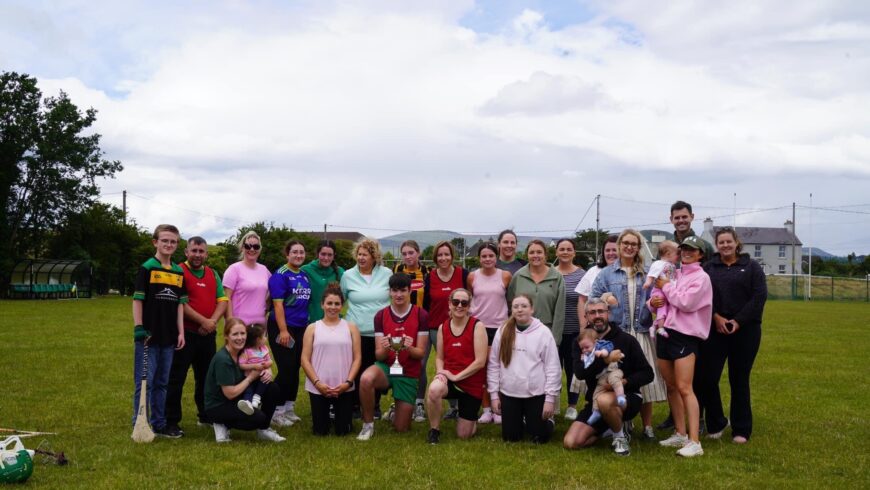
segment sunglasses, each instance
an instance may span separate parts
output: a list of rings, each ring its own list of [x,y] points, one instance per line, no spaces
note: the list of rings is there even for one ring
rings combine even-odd
[[[262,245],[258,244],[254,244],[244,243],[243,245],[244,249],[249,250],[260,250]]]
[[[452,298],[451,303],[454,307],[468,307],[471,301],[467,300],[453,299]]]

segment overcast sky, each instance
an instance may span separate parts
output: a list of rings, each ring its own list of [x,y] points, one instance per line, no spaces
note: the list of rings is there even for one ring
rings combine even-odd
[[[264,219],[303,229],[358,230],[378,237],[404,230],[447,229],[463,232],[495,232],[506,227],[537,234],[562,235],[595,225],[594,195],[601,194],[601,227],[614,230],[629,226],[666,229],[669,204],[678,198],[694,203],[698,233],[706,216],[721,224],[737,225],[782,226],[797,202],[798,238],[835,254],[870,251],[870,1],[546,1],[490,0],[386,1],[60,1],[4,0],[0,5],[0,69],[34,75],[47,96],[64,89],[80,107],[95,107],[106,158],[121,160],[126,168],[115,180],[102,182],[103,200],[121,206],[120,191],[127,189],[129,214],[145,229],[166,221],[177,224],[185,237],[197,234],[222,241],[241,225]]]

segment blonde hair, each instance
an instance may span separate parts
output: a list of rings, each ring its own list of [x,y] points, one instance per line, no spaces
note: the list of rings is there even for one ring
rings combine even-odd
[[[631,268],[634,273],[643,275],[645,274],[643,257],[640,248],[645,242],[641,234],[637,231],[633,229],[625,229],[619,236],[617,240],[618,246],[621,246],[623,239],[628,235],[636,237],[638,241],[638,245],[634,261]],[[619,258],[621,264],[621,252]]]
[[[362,237],[354,244],[354,256],[358,254],[360,248],[364,248],[372,257],[373,261],[373,265],[382,265],[382,257],[379,244],[376,240],[366,237]]]
[[[664,253],[672,251],[677,252],[679,248],[678,244],[675,242],[670,240],[666,240],[659,243],[658,248],[658,257],[660,260]]]
[[[512,355],[515,341],[517,326],[517,322],[515,317],[512,313],[502,328],[502,337],[501,335],[499,358],[504,367],[508,367],[512,359]],[[534,307],[534,303],[532,297],[526,294],[519,294],[514,299],[522,297],[527,299],[531,307]]]
[[[251,230],[244,234],[238,242],[237,246],[239,253],[238,260],[244,260],[244,245],[248,239],[252,238],[256,238],[261,247],[261,253],[262,251],[262,241],[259,235],[255,231]]]

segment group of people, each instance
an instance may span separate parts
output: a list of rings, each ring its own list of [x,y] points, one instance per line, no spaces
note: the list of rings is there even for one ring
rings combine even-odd
[[[363,423],[356,439],[369,440],[374,434],[374,419],[385,418],[397,432],[408,431],[413,421],[429,423],[428,443],[440,443],[442,419],[453,418],[458,439],[474,437],[479,424],[500,424],[503,440],[544,443],[552,439],[564,381],[568,391],[564,416],[572,421],[562,441],[566,448],[581,448],[610,436],[615,454],[630,454],[630,422],[640,413],[642,438],[653,439],[652,403],[668,400],[674,432],[659,442],[686,457],[701,455],[700,428],[705,413],[707,437],[720,438],[730,424],[734,443],[746,443],[753,431],[748,379],[758,349],[766,286],[760,266],[741,251],[740,239],[732,228],[719,229],[715,237],[717,252],[691,230],[692,206],[680,200],[671,207],[675,242],[659,244],[660,260],[646,268],[641,251],[643,236],[631,229],[607,238],[599,263],[587,271],[575,265],[575,245],[569,238],[556,241],[556,264],[547,263],[547,245],[538,239],[528,242],[524,261],[517,257],[517,234],[505,229],[494,243],[484,243],[478,250],[480,268],[470,272],[456,265],[455,248],[445,240],[434,245],[434,267],[422,265],[418,243],[408,240],[400,246],[402,261],[392,271],[383,265],[378,242],[364,237],[354,245],[355,266],[346,271],[335,263],[336,244],[326,239],[318,244],[314,260],[305,264],[305,245],[292,239],[283,249],[288,262],[273,272],[258,262],[263,246],[255,231],[244,234],[239,241],[239,259],[221,277],[206,265],[207,247],[201,236],[188,239],[183,265],[170,261],[180,239],[176,227],[161,224],[154,232],[155,255],[139,268],[133,305],[136,380],[148,376],[150,421],[157,435],[181,437],[181,394],[188,370],[193,367],[198,423],[213,425],[217,442],[230,441],[230,429],[255,430],[260,438],[279,442],[285,439],[275,430],[301,422],[295,403],[303,370],[314,435],[349,434],[356,416]],[[732,393],[730,419],[724,416],[718,385],[726,361]],[[224,348],[216,349],[216,327],[224,316]],[[393,402],[382,414],[380,397],[391,390]],[[431,380],[426,371],[432,351],[435,355]],[[576,404],[585,392],[585,405],[579,411]]]

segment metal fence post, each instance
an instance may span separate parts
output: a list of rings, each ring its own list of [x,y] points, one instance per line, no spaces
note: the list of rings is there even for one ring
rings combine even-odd
[[[834,278],[832,275],[831,280],[831,299],[833,302],[834,298]]]

